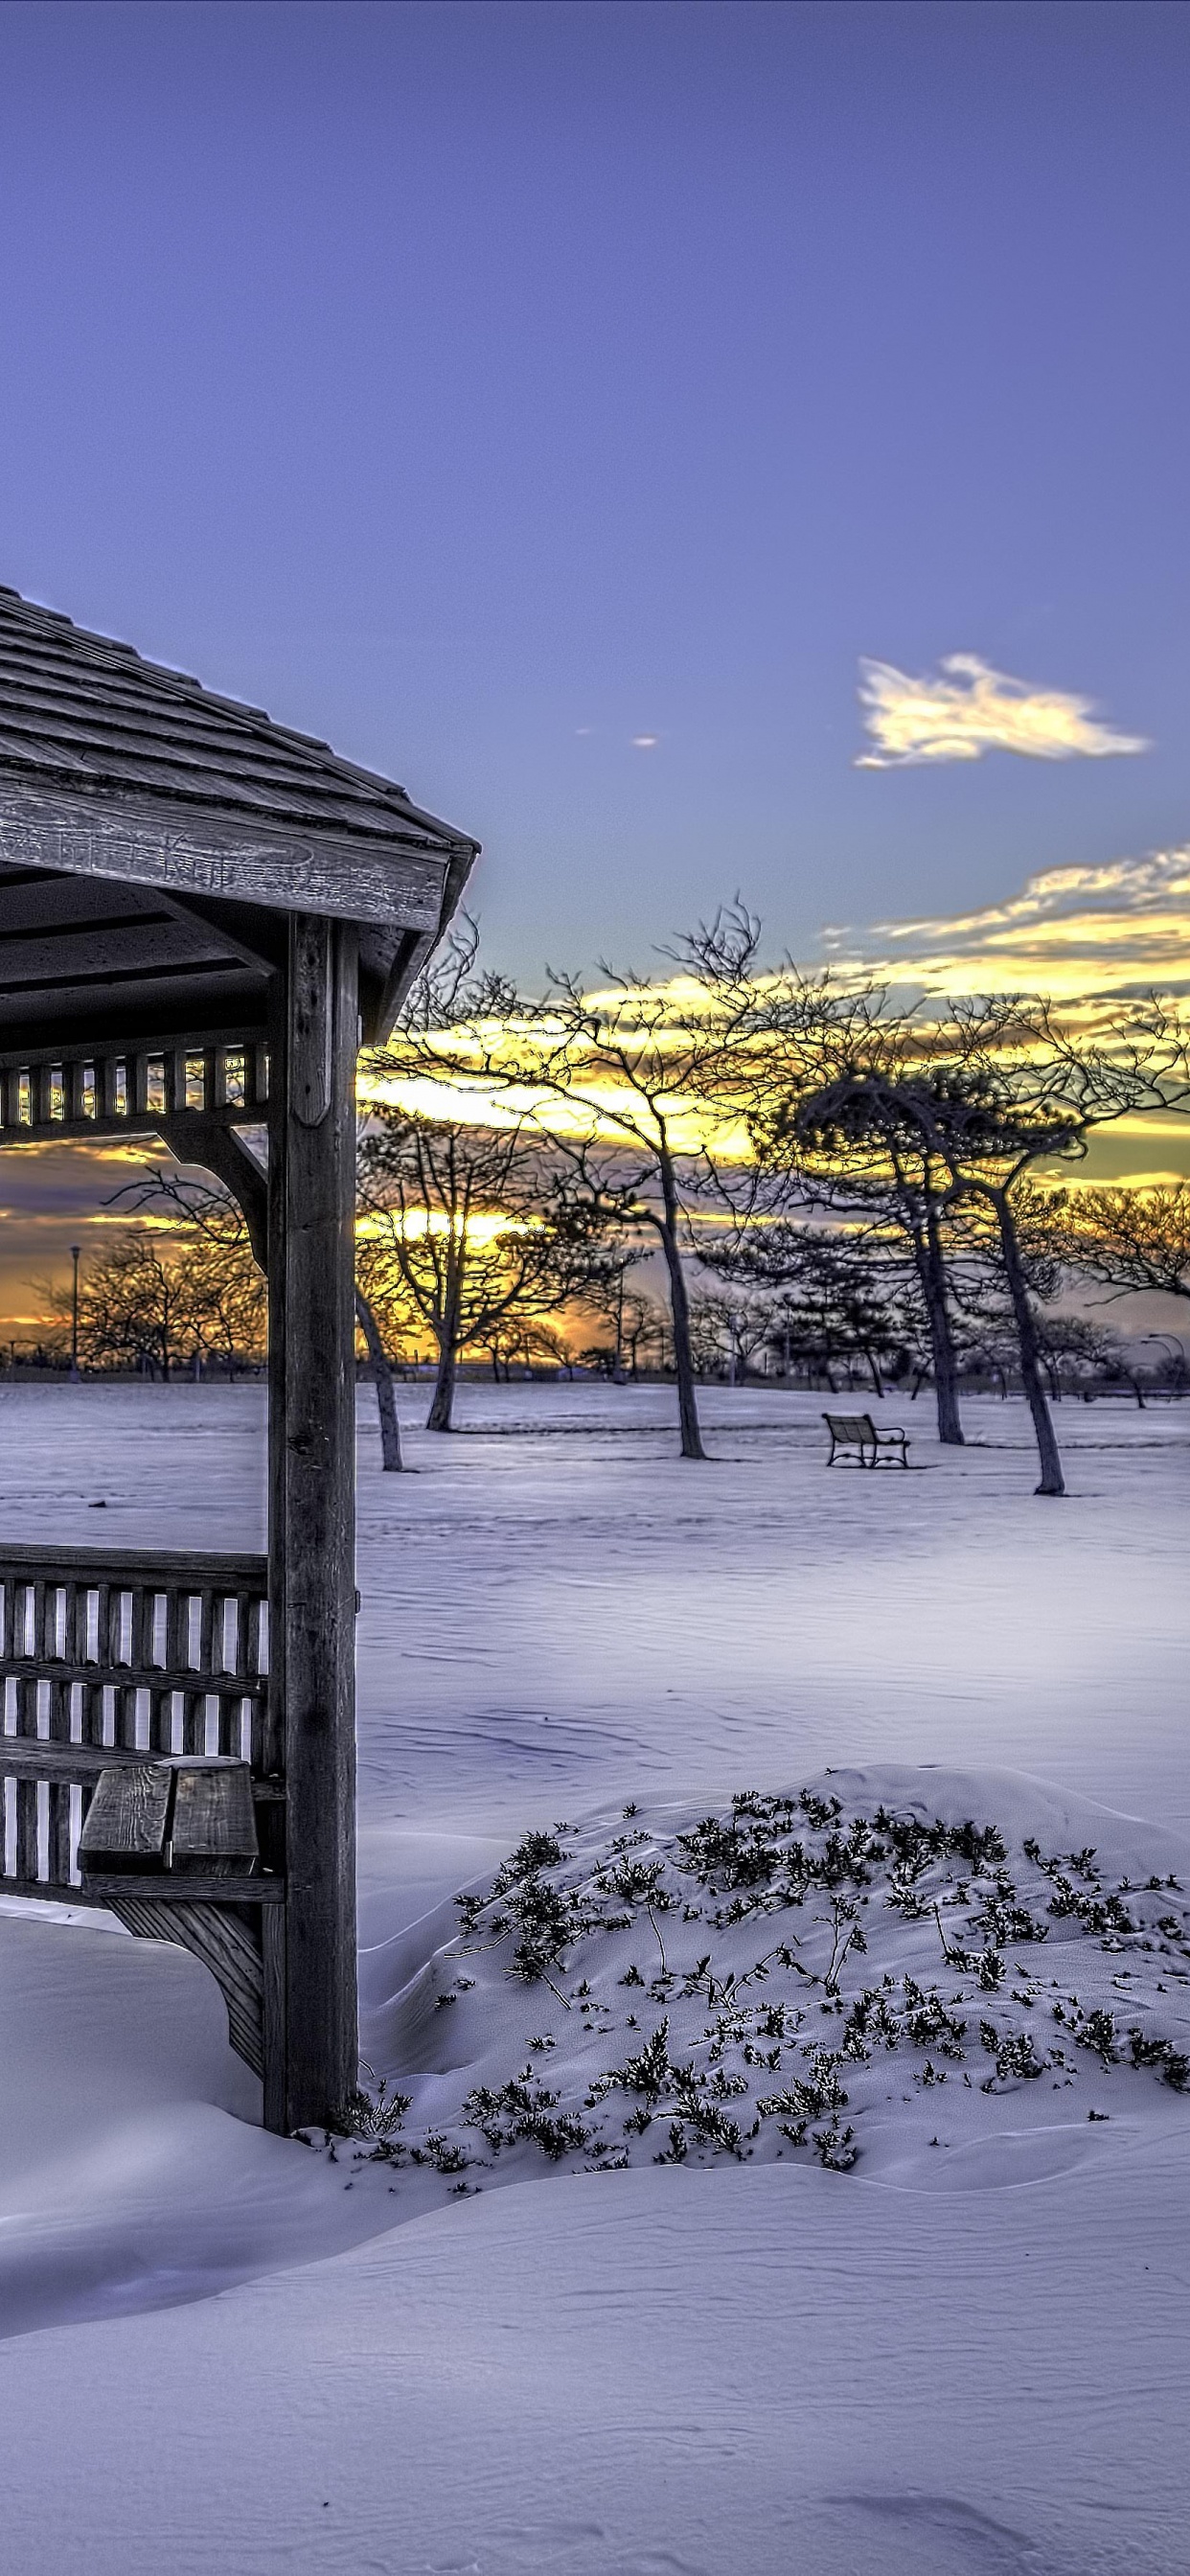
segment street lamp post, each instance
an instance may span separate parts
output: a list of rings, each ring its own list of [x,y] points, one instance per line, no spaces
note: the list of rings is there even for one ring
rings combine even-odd
[[[73,1268],[71,1324],[71,1380],[77,1380],[79,1376],[78,1355],[79,1295],[79,1266],[81,1246],[75,1245],[70,1247]]]

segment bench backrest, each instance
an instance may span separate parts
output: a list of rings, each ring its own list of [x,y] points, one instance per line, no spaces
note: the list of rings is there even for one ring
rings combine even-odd
[[[875,1427],[870,1417],[866,1415],[858,1416],[824,1413],[823,1417],[835,1441],[840,1444],[853,1443],[857,1445],[874,1441],[876,1437]]]

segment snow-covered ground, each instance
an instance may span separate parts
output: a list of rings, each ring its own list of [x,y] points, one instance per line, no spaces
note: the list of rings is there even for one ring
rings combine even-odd
[[[211,1980],[183,1953],[11,1908],[0,1919],[0,2273],[5,2529],[31,2574],[280,2569],[590,2576],[983,2576],[1182,2576],[1190,2095],[1182,2091],[1190,1872],[1184,1530],[1190,1411],[1063,1406],[1069,1499],[1041,1502],[1021,1408],[971,1404],[967,1451],[940,1452],[923,1403],[880,1408],[912,1433],[911,1472],[825,1472],[820,1399],[760,1389],[706,1396],[710,1467],[680,1462],[663,1389],[465,1388],[457,1439],[408,1438],[411,1475],[382,1478],[367,1391],[360,1402],[361,1978],[365,2055],[411,2098],[381,2157],[265,2138]],[[258,1389],[0,1390],[10,1532],[116,1544],[260,1542],[263,1403]],[[527,1830],[545,1835],[467,1931],[451,1898],[490,1877]],[[530,1920],[546,1974],[509,1973]],[[962,1839],[966,1819],[999,1826],[1004,1850]],[[953,1830],[929,1849],[904,1834],[939,1817]],[[680,1840],[714,1813],[729,1839]]]

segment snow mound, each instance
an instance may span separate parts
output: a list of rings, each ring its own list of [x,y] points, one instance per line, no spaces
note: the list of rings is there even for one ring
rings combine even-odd
[[[1013,1774],[880,1767],[828,1773],[786,1793],[741,1792],[716,1806],[661,1803],[527,1833],[489,1881],[458,1899],[459,1924],[380,2012],[386,2072],[360,2099],[356,2161],[385,2163],[399,2176],[394,2216],[436,2176],[455,2194],[553,2169],[612,2171],[639,2164],[808,2163],[903,2187],[971,2191],[1042,2180],[1122,2144],[1138,2127],[1190,2121],[1190,1854],[1180,1839]]]

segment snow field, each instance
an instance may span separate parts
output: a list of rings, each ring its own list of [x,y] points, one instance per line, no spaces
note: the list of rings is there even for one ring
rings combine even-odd
[[[820,1400],[761,1389],[709,1394],[710,1469],[678,1461],[664,1389],[466,1388],[457,1440],[408,1439],[412,1475],[382,1479],[366,1389],[360,1403],[361,2036],[377,2082],[411,2098],[389,2135],[311,2147],[264,2137],[212,1983],[194,1960],[103,1928],[0,1910],[0,2278],[6,2526],[30,2576],[382,2571],[407,2576],[1002,2576],[1183,2576],[1187,2152],[1185,1926],[1189,1880],[1182,1408],[1062,1407],[1070,1501],[1040,1503],[1020,1407],[969,1407],[971,1448],[941,1454],[922,1405],[884,1408],[913,1435],[911,1472],[825,1474]],[[259,1544],[263,1469],[259,1389],[0,1389],[11,1527],[86,1543]],[[961,1832],[995,1824],[1004,1853]]]

